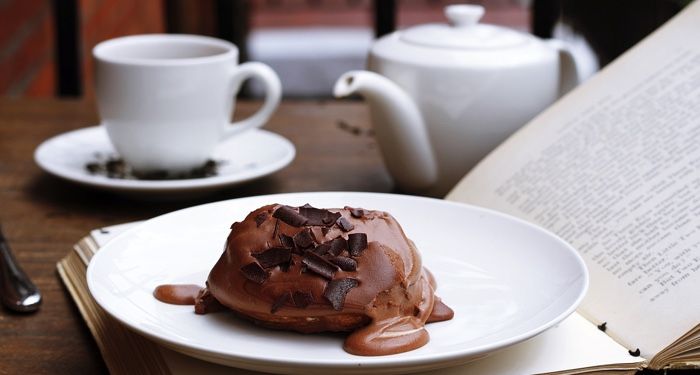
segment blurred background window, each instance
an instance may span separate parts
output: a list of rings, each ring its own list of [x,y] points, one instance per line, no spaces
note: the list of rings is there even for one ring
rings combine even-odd
[[[586,77],[621,53],[680,10],[689,0],[488,0],[476,1],[420,0],[0,0],[0,96],[93,96],[93,64],[90,51],[98,42],[119,36],[146,33],[187,33],[209,35],[229,40],[241,46],[241,60],[264,61],[278,72],[283,82],[285,96],[289,98],[329,98],[332,82],[346,70],[363,68],[369,48],[375,37],[396,29],[429,22],[444,22],[443,7],[457,3],[481,4],[487,9],[483,22],[506,26],[541,36],[565,39],[572,43],[577,57],[585,68],[581,75]],[[261,90],[253,84],[248,87],[248,94],[255,95]]]
[[[252,0],[251,25],[248,41],[249,59],[269,64],[281,77],[285,97],[329,97],[334,82],[341,74],[349,70],[364,68],[367,55],[374,38],[396,29],[429,22],[446,22],[443,12],[445,5],[465,3],[462,1],[414,0],[337,0],[333,1],[277,0]],[[519,0],[490,0],[478,2],[487,7],[485,22],[501,24],[529,31],[529,8]],[[250,92],[255,96],[262,95],[261,87],[251,81]]]

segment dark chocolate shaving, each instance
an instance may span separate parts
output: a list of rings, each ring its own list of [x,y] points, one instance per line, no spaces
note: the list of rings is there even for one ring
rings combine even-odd
[[[335,214],[328,210],[315,208],[309,205],[310,204],[306,204],[299,208],[299,214],[307,218],[308,220],[307,225],[321,226],[326,225],[331,225],[335,220]]]
[[[264,251],[260,253],[252,254],[263,268],[269,268],[286,263],[288,263],[291,259],[291,249],[282,247],[274,247]]]
[[[343,309],[344,304],[346,295],[352,288],[357,287],[359,283],[358,280],[350,278],[343,278],[345,279],[332,280],[327,284],[323,294],[326,299],[330,302],[335,311],[339,311]]]
[[[306,225],[322,225],[322,219],[325,215],[325,210],[318,209],[311,206],[307,203],[306,205],[299,207],[299,214],[307,218],[307,222]]]
[[[288,272],[289,269],[294,263],[293,259],[291,259],[287,262],[283,263],[279,265],[281,271],[286,272]]]
[[[281,220],[289,225],[296,227],[300,227],[306,224],[308,220],[307,218],[299,214],[294,208],[287,206],[279,206],[273,214],[273,217],[277,218]]]
[[[362,251],[364,251],[368,247],[367,236],[365,233],[354,233],[348,235],[348,244],[349,252],[352,257],[356,257],[360,255]]]
[[[240,268],[244,276],[249,280],[258,284],[262,284],[268,279],[269,275],[257,262],[252,262]]]
[[[349,210],[351,214],[352,217],[357,218],[361,218],[364,216],[365,212],[365,210],[361,208],[354,208],[346,206],[345,208]]]
[[[333,213],[334,212],[329,212],[329,216],[328,216],[323,220],[325,225],[330,226],[331,226],[342,216],[339,212]]]
[[[291,297],[291,292],[288,291],[278,296],[273,303],[270,311],[271,313],[275,313],[277,311],[284,305],[289,301],[291,300],[292,296]]]
[[[346,232],[348,232],[354,229],[354,225],[348,220],[344,217],[340,216],[342,217],[338,218],[336,222],[341,229]]]
[[[338,266],[341,270],[346,271],[356,271],[357,269],[357,261],[348,257],[338,256],[329,259],[330,262]]]
[[[641,354],[641,352],[639,348],[635,349],[637,350],[631,351],[633,350],[628,350],[628,352],[631,356],[635,357],[639,357]]]
[[[294,248],[295,246],[293,239],[293,238],[285,234],[280,234],[279,237],[280,244],[282,247],[289,248]]]
[[[296,246],[301,249],[305,249],[311,247],[314,243],[314,239],[310,229],[306,228],[299,232],[293,237],[293,241]]]
[[[273,231],[272,236],[273,240],[277,235],[279,228],[279,219],[275,219],[275,225]]]
[[[315,242],[320,244],[321,243],[325,242],[325,233],[323,233],[322,228],[326,228],[327,227],[323,227],[315,226],[310,228],[314,238]]]
[[[338,269],[338,267],[316,254],[312,252],[306,252],[302,260],[302,264],[306,265],[307,269],[325,278],[330,280]]]
[[[292,296],[292,299],[295,306],[299,308],[304,308],[314,302],[314,298],[312,293],[309,292],[295,291]]]
[[[329,252],[329,251],[331,247],[330,242],[328,242],[317,246],[312,250],[314,253],[321,256],[324,255]]]
[[[257,215],[256,215],[255,219],[256,227],[258,227],[267,219],[268,215],[268,213],[266,212],[262,212]]]
[[[208,288],[202,288],[195,299],[195,303],[194,308],[196,314],[204,314],[216,312],[220,311],[224,311],[226,308],[222,305],[215,298],[211,293]]]
[[[328,252],[334,256],[336,256],[340,255],[343,251],[348,249],[348,245],[347,240],[342,237],[339,236],[332,240],[327,243],[331,246]]]

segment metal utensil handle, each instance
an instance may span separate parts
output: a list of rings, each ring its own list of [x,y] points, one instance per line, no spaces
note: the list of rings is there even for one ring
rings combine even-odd
[[[38,289],[32,282],[16,261],[12,253],[8,243],[4,236],[0,226],[0,297],[4,306],[12,310],[19,312],[31,312],[37,310],[41,302],[41,296]]]

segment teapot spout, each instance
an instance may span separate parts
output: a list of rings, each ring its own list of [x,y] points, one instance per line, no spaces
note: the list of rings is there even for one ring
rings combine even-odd
[[[337,98],[357,93],[368,101],[373,124],[385,164],[399,187],[409,192],[419,192],[424,191],[436,183],[438,176],[437,165],[428,134],[423,118],[414,100],[400,87],[388,79],[378,74],[367,71],[351,71],[342,75],[334,85],[334,94]]]

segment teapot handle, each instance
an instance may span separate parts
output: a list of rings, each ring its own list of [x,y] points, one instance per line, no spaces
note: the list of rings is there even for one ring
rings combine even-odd
[[[559,84],[558,97],[561,97],[577,86],[580,82],[579,74],[575,58],[568,43],[557,39],[547,39],[545,42],[559,53]]]

